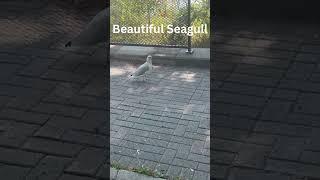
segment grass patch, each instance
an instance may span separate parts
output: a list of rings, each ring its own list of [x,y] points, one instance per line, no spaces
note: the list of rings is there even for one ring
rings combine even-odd
[[[183,178],[181,177],[175,177],[169,178],[168,176],[156,171],[149,169],[151,168],[143,167],[130,167],[124,166],[116,162],[112,162],[111,165],[111,167],[116,169],[119,170],[126,170],[141,174],[148,176],[150,176],[158,178],[162,178],[172,180],[183,180]]]
[[[116,169],[119,170],[126,169],[127,171],[128,168],[124,166],[123,166],[120,164],[116,162],[112,162],[114,163],[111,163],[111,167]]]
[[[132,171],[137,173],[146,175],[148,176],[159,177],[159,173],[156,172],[148,168],[144,167],[139,167],[137,168],[132,168]]]

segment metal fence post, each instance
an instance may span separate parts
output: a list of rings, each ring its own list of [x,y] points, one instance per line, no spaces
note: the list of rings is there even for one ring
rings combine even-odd
[[[188,20],[187,24],[188,22],[188,27],[192,26],[191,25],[191,0],[188,0]],[[193,50],[191,48],[191,37],[193,36],[188,36],[188,48],[186,52],[187,53],[192,54],[193,52]]]

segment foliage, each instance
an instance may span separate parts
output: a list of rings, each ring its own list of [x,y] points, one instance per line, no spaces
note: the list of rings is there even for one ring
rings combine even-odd
[[[111,25],[116,24],[123,26],[141,27],[141,25],[152,24],[159,27],[162,23],[165,27],[170,24],[176,26],[186,26],[188,22],[188,17],[187,0],[113,0],[111,2]],[[183,34],[173,34],[161,33],[157,34],[153,33],[150,34],[146,33],[141,33],[139,34],[111,34],[111,42],[115,42],[135,44],[162,45],[172,45],[187,46],[187,35]],[[192,0],[191,13],[191,25],[198,26],[201,24],[207,23],[210,28],[210,21],[209,0]],[[192,37],[192,43],[193,47],[209,47],[209,34],[194,34]],[[208,29],[209,33],[210,29]]]

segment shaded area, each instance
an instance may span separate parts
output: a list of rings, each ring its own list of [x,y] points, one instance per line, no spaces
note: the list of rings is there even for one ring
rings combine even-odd
[[[320,52],[319,25],[308,24],[297,21],[293,22],[272,19],[266,20],[258,20],[235,18],[219,18],[216,23],[216,28],[212,44],[213,50],[211,79],[212,115],[213,130],[212,139],[213,155],[212,174],[218,180],[253,180],[260,179],[299,180],[312,180],[320,178],[319,144],[318,135],[320,131],[318,107],[319,87],[319,72]]]
[[[226,0],[215,0],[213,6],[216,12],[219,17],[224,16],[230,16],[237,17],[241,16],[253,18],[251,17],[258,17],[269,18],[271,17],[277,19],[300,19],[305,21],[309,21],[318,22],[320,14],[317,8],[318,1],[316,0],[301,1],[297,0],[265,0],[261,1],[249,0],[238,1]]]
[[[98,46],[87,49],[74,49],[66,50],[63,45],[78,33],[100,9],[90,8],[78,10],[72,6],[62,6],[46,1],[9,1],[0,1],[0,125],[0,179],[99,179],[108,179],[107,156],[106,146],[108,130],[106,119],[107,115],[106,108],[106,83],[104,78],[106,61],[106,50],[104,46]]]

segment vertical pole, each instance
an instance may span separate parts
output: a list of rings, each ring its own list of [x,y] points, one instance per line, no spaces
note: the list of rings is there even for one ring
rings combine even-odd
[[[187,24],[188,22],[188,27],[192,26],[191,25],[191,0],[188,0],[188,20]],[[193,50],[191,48],[191,36],[188,36],[188,48],[186,52],[187,53],[192,54],[193,52]]]

